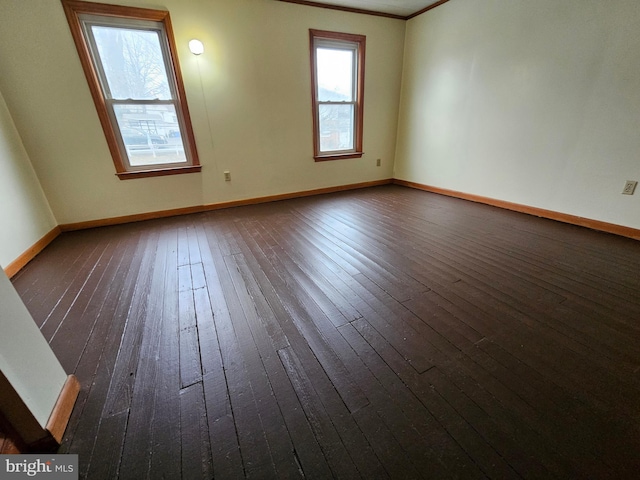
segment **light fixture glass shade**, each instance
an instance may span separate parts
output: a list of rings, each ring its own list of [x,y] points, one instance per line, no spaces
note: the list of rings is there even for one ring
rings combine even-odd
[[[192,54],[197,55],[201,55],[204,51],[204,47],[203,43],[199,40],[195,39],[193,39],[189,41],[189,48]]]

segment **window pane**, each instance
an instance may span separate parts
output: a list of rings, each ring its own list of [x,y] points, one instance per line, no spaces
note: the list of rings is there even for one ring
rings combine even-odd
[[[354,101],[353,69],[354,51],[349,49],[339,49],[317,48],[316,53],[317,68],[318,96],[318,101]]]
[[[179,125],[174,105],[155,105],[119,104],[113,106],[117,121],[122,137],[128,159],[131,166],[138,166],[164,164],[183,163],[187,162]]]
[[[156,31],[100,26],[91,27],[99,53],[101,62],[106,76],[112,99],[159,99],[163,100],[172,99],[171,95],[159,37]]]
[[[319,118],[320,152],[347,150],[354,150],[353,140],[354,124],[354,107],[352,104],[340,105],[323,105],[319,105]]]

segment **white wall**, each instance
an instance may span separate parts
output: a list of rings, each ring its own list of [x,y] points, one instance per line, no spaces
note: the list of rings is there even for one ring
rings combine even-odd
[[[395,150],[405,22],[387,18],[346,13],[268,0],[133,0],[126,4],[170,10],[197,144],[203,169],[203,173],[118,181],[60,2],[52,0],[0,0],[0,87],[57,220],[61,224],[377,180],[391,177]],[[326,29],[367,35],[367,52],[365,80],[364,158],[314,163],[313,158],[308,28]],[[194,36],[205,42],[205,54],[196,58],[189,53],[187,43]],[[225,184],[222,171],[229,170],[233,181]],[[382,158],[382,167],[375,167],[376,158]]]
[[[0,269],[0,332],[0,370],[10,383],[43,429],[45,428],[50,415],[67,378],[63,369],[4,272]]]
[[[0,91],[0,250],[0,265],[5,267],[17,258],[57,225],[55,220],[6,105],[2,92]]]
[[[396,178],[556,211],[640,229],[640,191],[633,196],[620,195],[626,180],[640,180],[640,10],[637,0],[453,0],[407,22],[401,107],[395,170]]]

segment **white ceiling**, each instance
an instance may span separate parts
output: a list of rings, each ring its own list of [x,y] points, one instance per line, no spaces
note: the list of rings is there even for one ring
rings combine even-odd
[[[418,12],[431,5],[438,3],[438,0],[314,0],[315,3],[320,3],[329,5],[333,5],[377,12],[386,13],[406,17]]]

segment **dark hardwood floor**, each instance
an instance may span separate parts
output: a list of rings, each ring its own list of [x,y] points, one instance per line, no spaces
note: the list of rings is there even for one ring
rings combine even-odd
[[[82,478],[321,478],[501,478],[615,479],[638,478],[640,470],[640,242],[394,185],[63,234],[14,278],[14,284],[68,373],[76,373],[83,386],[60,452],[79,453]]]

